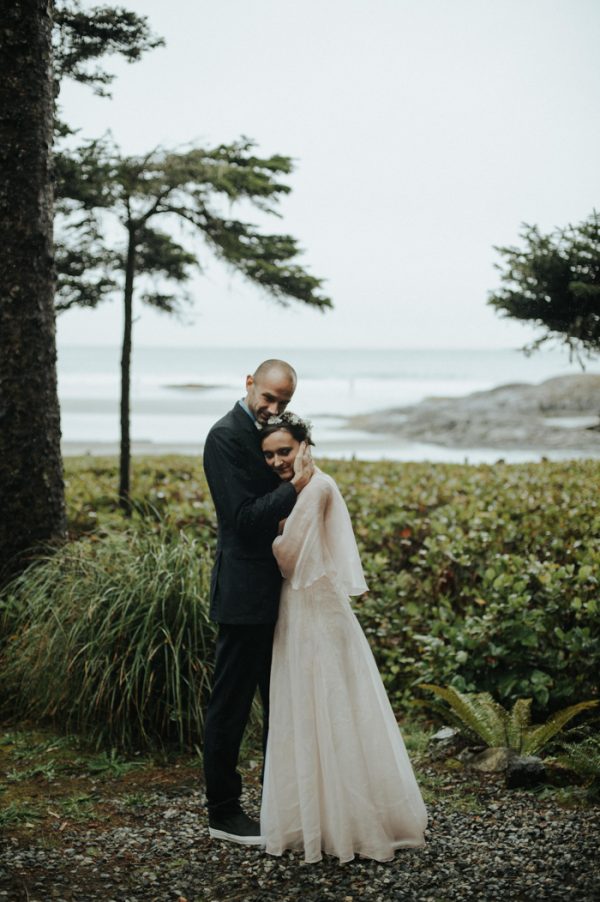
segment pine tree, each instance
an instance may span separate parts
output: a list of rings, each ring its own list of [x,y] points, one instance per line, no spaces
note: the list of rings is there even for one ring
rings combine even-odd
[[[62,539],[65,533],[64,492],[60,451],[60,421],[56,379],[53,244],[52,138],[53,134],[53,80],[51,46],[52,12],[49,0],[20,0],[16,3],[3,3],[1,26],[2,50],[0,57],[0,160],[2,175],[0,194],[0,226],[2,247],[0,313],[0,570],[3,576],[22,563],[24,552],[43,543]]]
[[[282,179],[293,170],[290,158],[283,156],[258,157],[251,142],[245,139],[213,148],[192,147],[185,151],[155,150],[142,157],[124,156],[107,141],[92,141],[72,155],[63,154],[58,157],[58,186],[67,223],[74,224],[78,235],[82,226],[88,231],[90,268],[67,267],[70,249],[68,240],[61,249],[61,273],[57,301],[60,311],[75,305],[95,306],[119,287],[125,309],[121,364],[121,443],[119,496],[125,511],[130,507],[130,385],[133,309],[135,299],[168,313],[178,312],[186,296],[173,288],[184,284],[201,265],[202,252],[208,250],[258,286],[283,306],[295,300],[325,311],[332,302],[320,292],[322,280],[312,275],[296,262],[300,247],[291,235],[264,233],[250,223],[222,214],[223,200],[231,207],[237,202],[249,202],[262,211],[276,215],[278,199],[291,190]],[[110,214],[116,217],[123,230],[123,246],[112,249],[102,241],[103,218]],[[188,226],[189,238],[184,245],[172,237],[178,225]]]
[[[527,350],[531,351],[551,340],[557,340],[567,345],[573,354],[590,356],[600,351],[600,215],[594,211],[590,217],[578,225],[544,234],[535,226],[523,226],[521,235],[524,247],[496,247],[504,262],[497,265],[501,275],[502,287],[490,295],[488,303],[504,316],[534,323],[545,331]]]

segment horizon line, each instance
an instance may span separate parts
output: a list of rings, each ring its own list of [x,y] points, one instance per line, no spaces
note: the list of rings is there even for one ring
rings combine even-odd
[[[438,351],[513,351],[524,353],[524,347],[479,345],[475,346],[367,346],[350,344],[341,346],[296,345],[298,346],[285,345],[281,346],[282,351],[371,351],[375,352],[388,351],[419,351],[423,352]],[[237,345],[147,344],[137,343],[133,346],[132,351],[138,350],[185,350],[212,351],[216,350],[237,351],[268,350],[272,345]],[[81,348],[104,349],[121,349],[121,343],[115,343],[57,342],[56,349]],[[540,348],[539,351],[562,351],[564,348]]]

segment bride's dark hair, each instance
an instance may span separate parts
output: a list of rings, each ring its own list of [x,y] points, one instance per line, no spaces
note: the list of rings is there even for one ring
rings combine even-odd
[[[268,436],[278,431],[283,429],[287,431],[299,442],[305,442],[309,445],[314,445],[311,435],[311,423],[301,418],[290,411],[286,411],[279,415],[270,417],[266,425],[263,426],[260,432],[261,441]]]

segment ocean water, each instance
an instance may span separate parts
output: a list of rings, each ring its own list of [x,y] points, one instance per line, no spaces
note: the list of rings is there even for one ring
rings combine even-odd
[[[542,351],[528,358],[513,350],[450,350],[278,349],[278,355],[290,361],[298,371],[299,383],[291,408],[313,422],[317,451],[328,456],[355,456],[366,459],[492,461],[499,456],[495,449],[450,450],[435,446],[400,442],[396,437],[380,436],[344,429],[344,416],[411,404],[430,396],[457,396],[507,383],[523,382],[538,383],[549,377],[581,372],[580,367],[560,351]],[[263,359],[273,355],[273,349],[197,348],[151,348],[135,348],[132,367],[132,439],[141,450],[200,451],[209,427],[243,395],[245,377]],[[119,437],[119,348],[72,346],[59,348],[58,366],[64,453],[92,453],[103,449],[112,454]],[[540,456],[533,452],[502,452],[510,460],[535,460]],[[587,367],[587,372],[600,372],[600,362]]]

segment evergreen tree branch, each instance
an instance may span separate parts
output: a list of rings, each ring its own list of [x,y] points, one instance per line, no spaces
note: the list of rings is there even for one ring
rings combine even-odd
[[[148,51],[165,45],[164,40],[152,32],[147,19],[123,8],[104,6],[97,6],[85,12],[79,0],[61,0],[55,5],[53,45],[55,76],[57,80],[67,77],[92,87],[95,93],[101,96],[110,96],[106,88],[116,77],[100,67],[92,68],[91,64],[108,55],[119,55],[129,62],[136,62]]]

